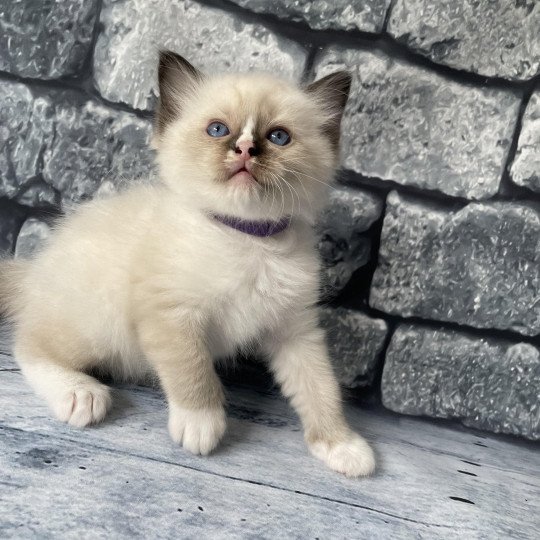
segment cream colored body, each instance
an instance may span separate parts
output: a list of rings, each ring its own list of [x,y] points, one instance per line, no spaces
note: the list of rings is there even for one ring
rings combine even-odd
[[[337,158],[324,135],[322,125],[334,117],[316,99],[282,81],[259,75],[185,81],[179,75],[194,77],[192,68],[182,74],[184,60],[173,57],[172,81],[160,79],[162,95],[187,85],[192,93],[187,97],[172,93],[167,104],[182,103],[182,113],[160,109],[160,130],[157,146],[161,180],[82,205],[75,213],[61,221],[50,241],[31,262],[0,264],[0,296],[15,322],[15,354],[28,380],[60,419],[80,427],[102,420],[111,404],[110,390],[88,372],[106,372],[119,379],[157,378],[169,403],[169,431],[174,440],[193,453],[208,454],[218,443],[226,427],[224,391],[214,369],[214,360],[235,355],[240,350],[257,350],[267,358],[274,375],[301,418],[310,450],[334,469],[352,476],[368,474],[374,469],[373,453],[365,441],[348,428],[342,410],[340,393],[327,354],[323,331],[318,327],[317,310],[319,265],[311,226]],[[227,142],[211,140],[203,128],[218,114],[232,129],[230,140],[262,138],[271,125],[288,123],[294,141],[284,150],[263,142],[264,152],[249,162],[259,181],[235,183],[228,178],[227,169],[239,156]],[[292,214],[291,226],[275,236],[262,238],[242,233],[212,219],[209,212],[219,212],[248,219],[273,219]]]
[[[318,261],[315,253],[311,228],[298,222],[276,238],[259,238],[243,234],[216,222],[203,211],[187,208],[164,187],[145,187],[134,188],[118,196],[88,203],[59,226],[48,245],[29,265],[22,286],[21,308],[17,335],[28,333],[46,321],[57,329],[69,328],[83,347],[79,360],[81,367],[102,367],[120,379],[141,380],[152,370],[140,348],[136,328],[141,309],[136,304],[145,293],[162,295],[174,305],[180,316],[182,312],[196,313],[205,331],[205,341],[214,359],[231,357],[241,349],[260,343],[263,336],[291,326],[297,313],[316,303],[318,293]],[[64,346],[62,334],[46,332],[53,342],[49,346],[60,349]]]

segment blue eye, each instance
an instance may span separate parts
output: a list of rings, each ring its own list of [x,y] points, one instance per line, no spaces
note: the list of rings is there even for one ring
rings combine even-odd
[[[267,139],[276,145],[283,146],[289,143],[291,139],[290,135],[283,129],[276,129],[268,133]]]
[[[224,123],[218,122],[213,122],[209,124],[206,130],[208,134],[212,137],[222,137],[230,134],[228,127]]]

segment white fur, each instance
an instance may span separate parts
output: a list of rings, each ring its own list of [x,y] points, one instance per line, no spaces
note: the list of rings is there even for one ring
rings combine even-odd
[[[218,444],[226,430],[226,419],[224,409],[212,409],[190,410],[183,408],[173,404],[170,409],[168,426],[171,437],[177,444],[182,444],[183,448],[196,455],[208,455]]]
[[[112,404],[110,390],[107,386],[100,383],[94,378],[82,373],[69,370],[47,362],[35,362],[27,363],[19,359],[22,366],[22,371],[38,395],[44,398],[58,419],[75,427],[85,427],[92,424],[101,422],[105,417],[108,410]]]
[[[173,440],[195,454],[207,454],[217,445],[225,430],[224,397],[211,362],[255,347],[267,355],[276,378],[300,415],[311,451],[332,468],[350,476],[365,475],[373,470],[373,456],[364,439],[352,434],[344,420],[339,389],[330,364],[322,331],[318,327],[316,306],[319,290],[319,263],[311,224],[322,201],[336,158],[319,129],[326,117],[317,115],[317,105],[298,89],[268,77],[252,75],[215,82],[202,88],[192,107],[170,126],[157,145],[162,182],[136,187],[116,196],[87,203],[61,222],[45,249],[25,267],[17,296],[15,353],[29,382],[46,401],[59,419],[80,427],[102,420],[111,403],[109,389],[83,372],[91,368],[112,373],[116,378],[136,380],[150,376],[160,379],[170,405],[169,430]],[[269,186],[287,180],[297,192],[265,190],[262,184],[250,188],[230,186],[221,174],[227,165],[226,153],[216,156],[218,146],[204,134],[204,126],[222,110],[234,110],[227,125],[245,135],[254,130],[253,107],[245,115],[240,104],[253,102],[271,107],[261,118],[276,114],[275,125],[286,125],[294,141],[284,149],[267,148],[279,177],[268,175]],[[212,219],[211,212],[264,220],[292,214],[291,227],[273,237],[259,238],[236,231]]]
[[[255,123],[253,117],[250,116],[245,123],[242,131],[239,138],[237,139],[237,143],[239,143],[245,141],[251,141],[253,138],[253,132]]]
[[[319,441],[309,445],[309,449],[313,455],[327,464],[329,468],[350,477],[365,476],[372,474],[375,468],[375,458],[372,450],[366,441],[357,434],[351,433],[347,440],[333,445],[328,444],[327,442]]]

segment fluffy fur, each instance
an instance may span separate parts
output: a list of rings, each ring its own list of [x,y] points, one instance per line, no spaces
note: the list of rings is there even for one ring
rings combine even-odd
[[[311,227],[337,163],[337,135],[350,80],[347,74],[338,73],[303,89],[265,74],[205,76],[173,53],[162,53],[159,72],[161,97],[157,115],[155,140],[161,181],[136,187],[109,198],[84,204],[59,224],[50,242],[30,262],[10,261],[0,264],[1,293],[4,309],[15,323],[15,355],[27,379],[59,419],[79,427],[102,421],[111,404],[110,389],[88,373],[101,370],[121,379],[158,378],[169,402],[169,429],[172,439],[194,454],[206,454],[215,448],[226,429],[223,388],[214,369],[214,361],[255,347],[266,356],[278,382],[300,416],[311,452],[333,469],[351,476],[368,475],[374,468],[373,453],[365,441],[349,429],[343,415],[339,389],[328,358],[324,335],[318,324],[317,308],[319,264]],[[250,219],[275,219],[292,215],[291,227],[273,237],[255,238],[227,227],[209,217],[212,212]],[[252,181],[237,181],[230,177],[238,158],[238,140],[251,140],[259,153],[250,159]],[[269,129],[286,128],[293,140],[282,148],[265,139]],[[228,137],[212,138],[205,132],[209,122],[222,121],[231,129]]]

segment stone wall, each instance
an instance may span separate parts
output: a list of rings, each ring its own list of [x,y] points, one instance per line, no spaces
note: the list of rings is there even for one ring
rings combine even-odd
[[[158,48],[172,48],[206,71],[266,69],[302,82],[344,67],[352,72],[354,81],[343,124],[343,166],[339,184],[319,222],[320,250],[327,267],[322,324],[327,328],[339,378],[347,388],[380,387],[383,403],[395,412],[461,419],[466,425],[540,439],[540,4],[535,0],[272,0],[76,0],[29,2],[0,1],[0,249],[26,256],[48,235],[47,220],[65,207],[152,171],[151,112],[156,100],[156,61]]]

